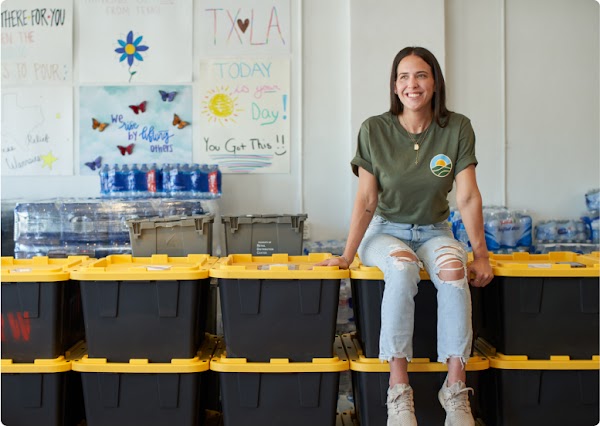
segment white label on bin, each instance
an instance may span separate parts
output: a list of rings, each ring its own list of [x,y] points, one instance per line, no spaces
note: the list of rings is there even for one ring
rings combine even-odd
[[[25,273],[32,272],[32,269],[30,268],[15,268],[11,270],[13,271],[11,272],[21,273]]]
[[[273,246],[273,242],[271,241],[258,241],[256,245],[256,251],[257,255],[270,255],[274,253],[275,252],[275,248]]]
[[[171,266],[169,265],[151,265],[153,266],[148,266],[147,269],[149,271],[154,271],[167,270],[171,269]]]
[[[528,267],[533,268],[547,269],[552,267],[552,264],[528,264]]]

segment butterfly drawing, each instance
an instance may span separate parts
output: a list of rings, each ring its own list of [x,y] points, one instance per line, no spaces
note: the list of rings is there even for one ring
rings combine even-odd
[[[131,144],[125,147],[123,146],[117,145],[117,147],[120,151],[121,155],[129,154],[130,155],[132,154],[134,146],[134,143]]]
[[[93,121],[92,127],[95,131],[96,129],[102,133],[109,124],[107,123],[102,123],[97,120],[94,118],[92,118],[92,123]]]
[[[135,114],[139,114],[140,112],[144,113],[146,110],[146,106],[147,102],[145,100],[138,105],[129,105],[129,108],[131,108]]]
[[[167,102],[172,102],[174,99],[177,93],[176,91],[170,92],[166,92],[162,90],[159,90],[160,96],[161,94],[162,101]]]
[[[178,127],[178,129],[182,129],[191,123],[181,120],[180,117],[176,114],[174,114],[174,118],[172,123],[173,125]]]
[[[100,169],[101,165],[102,157],[100,156],[99,155],[96,159],[90,162],[85,162],[85,165],[91,169],[93,171],[97,169]]]

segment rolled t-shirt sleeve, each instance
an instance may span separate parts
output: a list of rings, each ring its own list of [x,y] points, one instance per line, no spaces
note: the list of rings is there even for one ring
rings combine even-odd
[[[464,117],[464,120],[460,127],[459,136],[458,155],[455,167],[455,176],[457,174],[472,164],[477,165],[478,163],[475,153],[475,135],[470,120]]]
[[[352,159],[351,164],[352,170],[355,175],[358,176],[358,170],[360,166],[369,172],[369,173],[374,174],[372,165],[371,161],[370,142],[369,129],[367,123],[363,123],[359,132],[358,139],[357,150],[354,158]]]

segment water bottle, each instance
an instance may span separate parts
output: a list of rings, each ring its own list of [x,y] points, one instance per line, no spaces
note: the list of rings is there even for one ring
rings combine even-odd
[[[595,244],[599,244],[600,242],[600,236],[599,232],[600,222],[600,218],[597,217],[591,220],[591,235],[592,243]]]
[[[118,164],[114,164],[114,165],[109,171],[109,176],[108,180],[109,184],[109,192],[110,196],[115,197],[122,197],[127,190],[128,181],[129,169],[125,164],[121,169]]]
[[[137,163],[133,163],[126,176],[127,180],[126,194],[131,197],[135,197],[137,195],[136,186],[136,173],[139,173],[139,169]]]
[[[96,203],[73,200],[69,200],[62,203],[60,207],[60,221],[62,232],[63,242],[68,243],[96,240],[98,237],[95,225],[97,221],[96,216],[97,207]]]
[[[588,191],[585,195],[586,205],[588,209],[588,210],[592,211],[593,210],[599,210],[600,208],[600,189],[595,189]]]
[[[170,195],[171,191],[171,165],[167,163],[163,164],[161,169],[162,183],[162,194],[165,195]]]
[[[214,164],[208,166],[208,190],[209,196],[207,197],[212,199],[219,198],[221,195],[221,180],[222,176],[217,164]]]
[[[136,171],[134,175],[135,183],[135,191],[141,196],[147,196],[148,190],[148,184],[147,175],[150,171],[145,163],[141,165],[140,169]]]
[[[535,228],[536,241],[541,242],[556,242],[558,239],[558,232],[557,225],[556,221],[552,220],[542,221],[537,224]]]
[[[484,231],[486,244],[489,251],[496,251],[500,249],[501,245],[500,222],[498,218],[495,210],[490,209],[485,211],[484,212]]]
[[[508,248],[516,248],[517,244],[518,237],[519,231],[519,226],[513,214],[508,209],[504,209],[498,212],[498,217],[500,224],[500,243],[501,247]]]
[[[170,189],[169,193],[171,197],[180,197],[184,195],[184,187],[185,185],[184,180],[183,166],[178,163],[171,167],[169,176],[170,182]]]
[[[163,188],[162,181],[163,183],[162,176],[162,171],[158,168],[156,163],[154,162],[146,174],[146,184],[147,190],[150,196],[157,196],[162,192]]]
[[[517,247],[527,248],[531,247],[533,243],[532,238],[532,219],[529,215],[522,212],[518,212],[517,215],[519,227],[519,234],[517,242]]]
[[[100,191],[102,195],[109,195],[110,193],[109,186],[110,188],[109,179],[109,172],[110,168],[108,164],[104,164],[99,172],[100,180]]]
[[[571,242],[575,241],[577,233],[575,222],[572,220],[559,220],[561,221],[556,221],[557,227],[558,241],[563,242]]]

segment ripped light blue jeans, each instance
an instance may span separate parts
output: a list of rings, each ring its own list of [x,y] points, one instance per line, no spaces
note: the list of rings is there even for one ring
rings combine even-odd
[[[442,222],[431,225],[420,225],[393,223],[376,214],[372,220],[359,247],[358,251],[361,261],[367,266],[376,266],[383,272],[385,285],[381,308],[380,359],[388,362],[393,358],[406,358],[409,362],[413,356],[412,340],[414,327],[414,298],[418,291],[419,271],[422,266],[427,271],[437,290],[437,340],[438,362],[446,363],[449,357],[460,357],[463,365],[470,356],[472,343],[471,298],[466,269],[467,255],[462,245],[454,238],[448,222]],[[451,275],[463,277],[455,280],[443,280],[439,278],[440,271],[448,271]],[[420,260],[415,261],[405,256],[411,254]],[[456,273],[460,269],[464,273]]]

